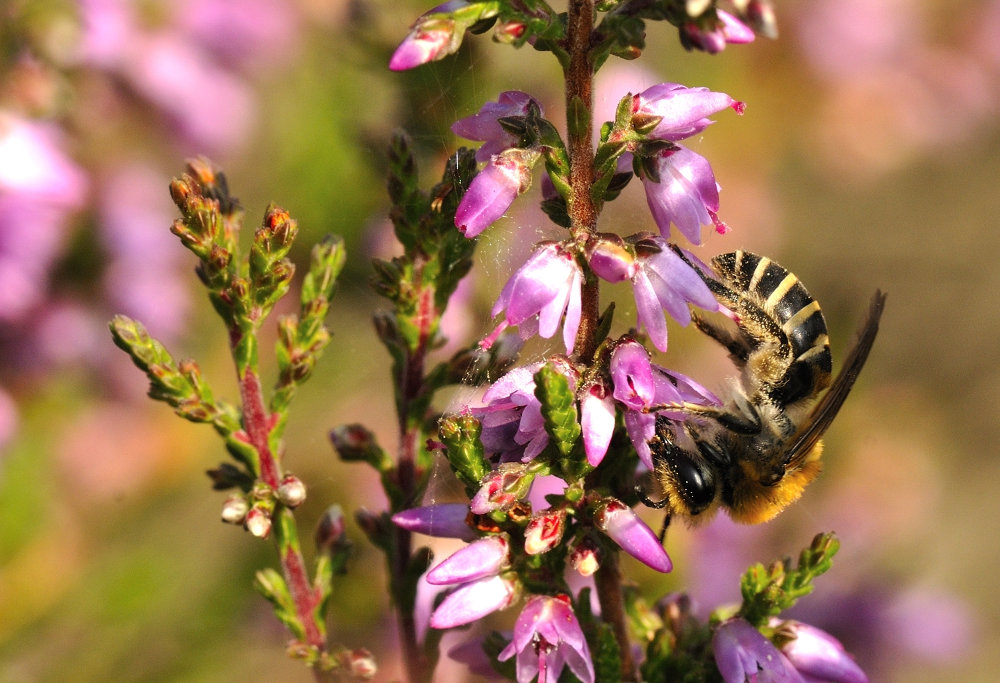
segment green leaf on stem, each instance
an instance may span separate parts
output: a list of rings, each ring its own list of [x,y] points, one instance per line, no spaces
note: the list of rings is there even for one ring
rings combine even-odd
[[[448,415],[440,419],[439,434],[446,447],[445,454],[453,471],[465,487],[469,497],[473,496],[478,490],[484,477],[490,472],[490,467],[484,456],[484,449],[480,440],[481,424],[473,415]]]
[[[301,640],[305,638],[305,629],[297,615],[295,604],[284,579],[277,571],[271,568],[265,568],[255,573],[254,588],[274,606],[274,612],[277,617],[295,637]]]
[[[766,626],[770,618],[793,606],[800,598],[812,592],[814,579],[830,569],[833,557],[839,549],[839,541],[832,532],[818,534],[810,545],[800,553],[797,566],[793,566],[790,558],[774,562],[768,567],[758,564],[750,567],[741,579],[741,591],[743,601],[738,614],[756,627]]]
[[[581,433],[577,412],[575,395],[571,389],[567,378],[549,364],[545,364],[534,375],[535,385],[535,395],[540,402],[546,430],[560,453],[564,456],[569,455],[579,438]]]

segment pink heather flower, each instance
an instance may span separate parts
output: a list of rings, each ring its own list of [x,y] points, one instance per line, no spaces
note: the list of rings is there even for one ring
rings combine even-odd
[[[450,19],[443,18],[434,21],[418,22],[393,53],[389,63],[390,70],[397,71],[407,70],[434,61],[441,59],[457,50],[463,36],[459,35],[457,41],[455,22]]]
[[[462,503],[446,503],[417,508],[407,509],[393,515],[392,520],[396,525],[409,531],[435,537],[457,538],[467,541],[472,541],[478,538],[478,534],[465,522],[469,512],[469,506]]]
[[[484,143],[476,152],[476,160],[480,162],[488,161],[493,155],[516,146],[518,140],[516,136],[503,128],[497,120],[501,118],[527,115],[532,108],[541,109],[539,103],[528,94],[520,91],[507,91],[500,94],[496,102],[487,102],[477,113],[461,119],[452,124],[451,129],[454,133],[466,139],[480,141]]]
[[[721,405],[720,400],[708,390],[690,378],[651,363],[648,351],[635,340],[627,338],[616,345],[612,353],[610,370],[614,387],[613,397],[627,408],[624,421],[631,440],[641,461],[650,471],[654,468],[648,442],[655,434],[656,414],[682,421],[686,416],[684,412],[664,408],[665,405],[689,403]]]
[[[666,351],[668,336],[663,310],[684,326],[691,322],[691,314],[687,304],[691,303],[710,311],[718,311],[721,307],[698,273],[682,258],[671,249],[666,240],[660,237],[652,237],[642,241],[638,247],[637,270],[632,279],[634,297],[636,302],[638,328],[645,328],[654,346],[661,351]]]
[[[82,170],[64,153],[57,129],[48,125],[27,120],[0,110],[0,321],[14,322],[22,319],[45,298],[49,270],[58,256],[69,229],[70,213],[81,207],[86,197],[87,179]]]
[[[795,638],[783,644],[780,649],[794,668],[808,680],[825,681],[832,683],[868,683],[868,678],[838,640],[823,630],[798,621],[788,621],[772,620],[772,625],[780,627],[783,633],[789,631]]]
[[[615,425],[615,405],[610,391],[601,381],[590,386],[581,400],[581,426],[585,452],[588,462],[591,466],[596,467],[602,462],[611,441]]]
[[[753,42],[755,35],[751,28],[731,14],[722,10],[716,10],[719,23],[714,29],[705,30],[693,23],[686,24],[682,29],[682,33],[685,44],[715,55],[725,49],[726,44],[744,44]]]
[[[680,145],[663,150],[647,161],[648,165],[641,174],[648,205],[663,238],[669,238],[669,229],[672,222],[694,244],[701,244],[701,225],[713,224],[720,234],[728,231],[728,227],[718,219],[719,199],[719,188],[709,162],[702,156]]]
[[[413,25],[409,34],[397,48],[390,60],[389,69],[396,71],[406,70],[440,59],[458,50],[464,37],[465,27],[458,28],[454,19],[446,16],[433,16],[449,14],[470,4],[465,0],[450,0],[431,9],[419,17]]]
[[[486,166],[474,177],[468,189],[463,196],[456,211],[455,224],[462,234],[469,238],[475,237],[501,217],[511,205],[516,197],[527,190],[531,183],[531,168],[540,156],[540,152],[524,149],[509,149],[502,153],[493,155]]]
[[[252,127],[254,113],[251,90],[234,72],[224,67],[198,40],[199,36],[191,36],[171,19],[154,29],[143,26],[136,4],[127,0],[80,0],[80,13],[83,30],[78,57],[81,62],[109,72],[122,79],[174,121],[185,135],[200,146],[223,150],[235,147],[244,140]]]
[[[19,412],[13,398],[0,387],[0,455],[1,457],[8,443],[12,441],[18,430],[19,416]]]
[[[567,354],[572,354],[581,316],[581,290],[583,274],[574,254],[562,243],[550,242],[539,245],[525,264],[512,276],[503,289],[491,313],[494,317],[506,309],[506,319],[496,333],[506,326],[517,325],[522,338],[527,338],[536,332],[545,339],[554,336],[565,311],[563,339]]]
[[[431,569],[426,576],[427,582],[433,585],[446,585],[469,582],[496,575],[509,564],[509,544],[505,537],[499,536],[490,536],[479,539],[460,549]]]
[[[100,231],[110,262],[104,276],[104,287],[119,312],[142,321],[155,337],[164,341],[177,336],[183,331],[191,306],[187,280],[186,258],[174,248],[177,239],[162,228],[171,223],[176,210],[163,190],[170,180],[147,165],[129,164],[116,169],[103,180],[99,197]]]
[[[470,408],[472,414],[480,420],[482,427],[481,440],[487,454],[494,455],[498,454],[501,461],[519,460],[526,462],[537,456],[548,444],[548,436],[545,430],[540,404],[534,393],[535,389],[534,375],[544,363],[539,362],[528,366],[514,368],[499,379],[482,396],[483,406]],[[557,368],[570,379],[571,386],[575,386],[575,376],[568,364],[557,364]]]
[[[556,683],[566,665],[582,683],[593,683],[595,678],[594,670],[586,640],[573,611],[569,598],[564,595],[554,596],[534,596],[528,600],[515,624],[512,640],[497,657],[501,661],[505,661],[516,655],[516,674],[518,683],[529,683],[537,677],[538,683]]]
[[[647,135],[650,139],[665,140],[676,142],[698,134],[713,122],[707,117],[729,107],[741,115],[744,109],[744,104],[723,93],[711,91],[703,87],[690,88],[674,83],[662,83],[648,88],[633,97],[633,126],[641,126],[657,118],[661,119]]]
[[[731,618],[720,625],[715,632],[712,643],[716,663],[725,683],[744,683],[748,681],[773,682],[804,683],[804,679],[781,652],[751,624],[740,618]]]
[[[478,620],[495,611],[504,609],[514,601],[519,589],[513,579],[496,575],[465,584],[447,596],[431,615],[430,624],[433,628],[444,629],[471,623]]]
[[[644,523],[632,509],[617,499],[609,498],[602,501],[595,513],[596,526],[631,556],[657,571],[665,573],[672,571],[672,563],[656,534]]]

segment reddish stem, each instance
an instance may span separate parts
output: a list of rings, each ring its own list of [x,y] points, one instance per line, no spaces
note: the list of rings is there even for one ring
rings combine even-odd
[[[569,207],[572,234],[579,243],[590,238],[597,230],[598,211],[591,195],[594,182],[593,108],[592,101],[594,66],[590,50],[593,33],[594,11],[593,0],[569,0],[566,45],[570,60],[565,71],[568,139],[571,193]],[[622,680],[635,680],[635,670],[627,629],[621,590],[621,577],[616,554],[605,559],[595,578],[597,591],[602,610],[602,619],[612,627],[619,646],[622,665]],[[581,290],[582,315],[576,342],[576,358],[586,362],[590,361],[598,345],[597,332],[599,316],[599,282],[589,271]]]
[[[571,192],[568,209],[571,222],[571,234],[582,243],[596,232],[598,213],[590,192],[594,182],[592,127],[592,96],[594,71],[590,50],[593,28],[594,12],[592,0],[569,0],[566,48],[569,54],[569,62],[565,72],[566,88],[566,104],[568,115],[568,153],[570,161],[570,180]],[[599,315],[599,284],[595,277],[587,276],[581,290],[582,315],[576,341],[576,357],[585,361],[592,357],[597,344],[596,332]]]
[[[280,483],[280,474],[278,465],[269,447],[269,432],[272,425],[272,421],[264,406],[262,391],[259,378],[253,370],[247,369],[239,379],[243,416],[243,426],[249,442],[257,450],[260,467],[260,478],[273,489],[277,489]]]

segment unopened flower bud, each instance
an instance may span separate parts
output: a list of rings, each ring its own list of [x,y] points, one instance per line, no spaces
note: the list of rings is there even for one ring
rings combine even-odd
[[[491,536],[479,539],[460,549],[438,564],[427,573],[426,581],[433,585],[445,585],[465,583],[496,575],[509,565],[509,543],[504,536]]]
[[[461,42],[462,34],[456,35],[455,22],[447,17],[418,23],[396,49],[389,62],[389,70],[398,71],[410,69],[440,59],[457,50]]]
[[[175,178],[170,182],[169,191],[174,202],[183,212],[186,201],[191,194],[193,189],[186,178]]]
[[[348,657],[350,674],[355,678],[369,679],[373,678],[377,672],[377,667],[375,659],[372,653],[366,649],[362,648],[351,651]]]
[[[374,434],[362,425],[355,423],[336,427],[330,431],[329,437],[340,458],[346,462],[368,460],[371,452],[376,447]]]
[[[544,511],[534,516],[528,524],[524,534],[525,538],[524,547],[526,554],[535,555],[549,551],[561,541],[565,528],[566,513],[564,509]]]
[[[499,22],[494,29],[494,38],[497,42],[506,44],[513,43],[523,35],[527,25],[522,21],[514,21]]]
[[[244,496],[230,496],[224,503],[221,515],[222,521],[229,524],[242,524],[246,518],[249,510],[249,504]]]
[[[371,539],[381,539],[385,532],[385,526],[382,522],[380,516],[365,508],[360,508],[355,513],[355,520],[361,530]]]
[[[272,522],[269,512],[264,507],[254,505],[247,514],[244,522],[247,530],[253,535],[259,538],[266,538],[270,533]]]
[[[298,478],[292,475],[286,475],[282,480],[277,490],[277,498],[285,506],[293,509],[302,504],[306,498],[306,488],[303,482]]]
[[[343,541],[345,533],[345,521],[341,505],[334,504],[327,509],[318,521],[315,533],[315,540],[317,548],[322,551],[328,550],[338,545]]]
[[[527,472],[527,465],[520,463],[504,463],[485,477],[481,487],[472,500],[470,506],[471,512],[475,514],[486,514],[498,509],[503,510],[511,507],[527,494],[535,475]]]
[[[587,246],[587,260],[592,270],[601,278],[609,282],[619,282],[634,277],[638,267],[634,255],[626,247],[621,237],[609,233],[605,233],[600,235]]]
[[[582,576],[587,577],[593,575],[600,566],[600,557],[598,547],[590,539],[584,539],[572,551],[570,557],[570,563],[574,570]]]
[[[595,511],[594,517],[597,528],[605,533],[631,556],[658,571],[665,573],[671,571],[672,563],[656,535],[638,516],[632,509],[619,500],[612,498],[606,498],[600,503]]]

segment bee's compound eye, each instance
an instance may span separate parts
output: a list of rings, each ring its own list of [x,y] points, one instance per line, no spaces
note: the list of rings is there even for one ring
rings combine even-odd
[[[784,465],[775,465],[771,471],[763,475],[760,480],[761,485],[766,486],[774,486],[783,479],[786,471]]]
[[[716,488],[713,475],[711,469],[687,456],[677,453],[670,464],[680,496],[691,509],[691,514],[696,514],[709,506],[715,498]]]

